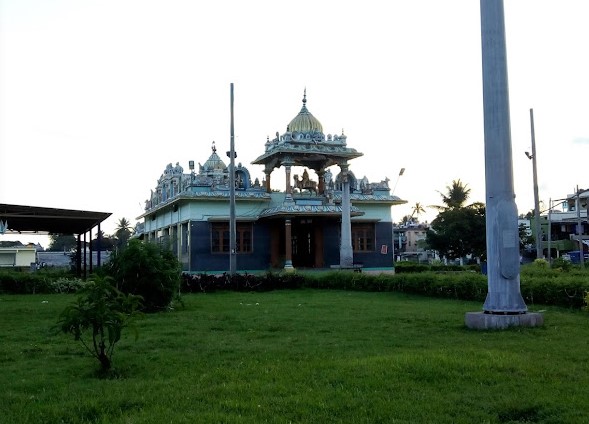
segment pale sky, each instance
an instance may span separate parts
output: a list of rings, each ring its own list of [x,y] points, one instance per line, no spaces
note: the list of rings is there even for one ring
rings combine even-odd
[[[325,134],[346,133],[349,146],[365,154],[349,164],[356,176],[375,182],[388,178],[394,187],[400,168],[406,168],[393,193],[409,203],[391,209],[397,223],[418,202],[425,206],[441,203],[440,193],[457,178],[471,187],[471,201],[485,201],[480,15],[478,0],[390,0],[386,1],[306,0],[293,2],[249,0],[193,1],[106,0],[96,1],[0,0],[0,203],[113,212],[102,228],[109,235],[123,216],[134,224],[167,164],[179,162],[188,173],[188,160],[204,163],[209,156],[213,139],[226,164],[230,132],[229,83],[235,84],[235,143],[239,161],[249,168],[252,178],[264,179],[263,168],[249,163],[264,152],[266,137],[285,132],[287,124],[300,111],[303,89],[307,89],[308,110],[322,122]],[[515,193],[519,214],[533,209],[532,163],[523,153],[531,150],[529,108],[534,109],[540,199],[547,205],[549,198],[562,198],[578,187],[589,188],[586,161],[589,145],[589,0],[505,0],[505,8]],[[284,188],[284,169],[276,169],[271,177],[275,188]],[[422,220],[432,221],[438,212],[429,208]]]

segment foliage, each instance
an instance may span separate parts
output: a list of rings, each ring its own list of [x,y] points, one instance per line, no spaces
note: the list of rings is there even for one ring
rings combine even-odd
[[[75,293],[83,289],[88,283],[79,278],[75,278],[61,277],[54,281],[50,282],[51,286],[56,293]]]
[[[547,260],[542,258],[538,258],[533,261],[533,266],[537,268],[544,269],[548,268],[549,264]]]
[[[572,263],[560,257],[552,260],[551,267],[551,268],[555,269],[559,269],[565,272],[571,271],[572,267]]]
[[[411,215],[404,215],[399,223],[399,225],[406,225],[412,223],[417,223],[417,218],[416,218]]]
[[[419,221],[419,216],[423,213],[425,213],[425,209],[423,207],[420,202],[416,202],[412,209],[411,218],[414,218],[415,216],[416,221]]]
[[[113,250],[117,245],[118,240],[115,238],[105,234],[103,231],[99,231],[101,239],[100,240],[100,250],[109,250],[109,251]],[[91,242],[91,246],[94,251],[98,251],[99,244],[98,241],[98,234]]]
[[[264,291],[282,289],[292,289],[303,288],[305,279],[302,275],[294,273],[275,273],[269,272],[263,275],[239,274],[232,275],[225,273],[220,275],[202,274],[182,274],[181,292],[202,292],[209,293],[221,290],[244,291]]]
[[[486,236],[485,205],[479,202],[464,206],[470,195],[470,188],[459,179],[452,181],[451,185],[446,187],[447,193],[440,193],[444,206],[431,206],[441,211],[432,222],[426,234],[426,242],[430,249],[438,251],[440,255],[451,259],[462,258],[470,254],[477,257],[484,257],[486,250]]]
[[[533,236],[530,233],[527,226],[525,224],[521,223],[518,225],[519,243],[520,250],[523,250],[528,249],[532,246],[533,246],[535,241]]]
[[[118,241],[118,247],[122,247],[126,246],[132,234],[132,227],[130,221],[123,217],[119,221],[115,230],[114,234]]]
[[[66,286],[70,288],[69,292],[76,290],[79,280],[73,277],[68,271],[61,269],[42,269],[35,272],[11,270],[9,269],[0,270],[0,293],[21,294],[35,294],[61,292],[64,291]]]
[[[364,291],[394,291],[436,297],[441,297],[484,302],[487,292],[487,277],[480,274],[480,267],[476,265],[463,266],[451,265],[430,265],[407,262],[397,262],[395,274],[383,274],[377,275],[344,271],[314,272],[256,275],[236,275],[232,277],[227,274],[218,275],[196,274],[198,275],[182,274],[182,291],[211,293],[218,291],[237,291],[258,292],[285,289],[302,289],[307,288]],[[521,294],[529,305],[539,304],[560,306],[578,309],[583,305],[584,299],[583,294],[589,290],[589,272],[576,267],[567,273],[557,270],[538,268],[532,265],[521,267]]]
[[[77,248],[77,241],[75,235],[57,234],[49,234],[50,241],[49,246],[47,250],[50,251],[69,251],[73,250]]]
[[[146,312],[160,311],[169,307],[172,301],[179,291],[180,283],[181,266],[178,260],[171,250],[153,243],[144,242],[132,238],[126,248],[113,253],[108,263],[103,266],[105,274],[113,278],[119,290],[125,293],[139,295],[143,297],[143,307]]]
[[[140,296],[124,294],[114,287],[108,278],[94,280],[82,290],[82,294],[73,305],[66,307],[60,315],[58,323],[59,329],[64,333],[73,335],[75,340],[81,342],[84,346],[99,362],[103,371],[108,371],[111,367],[114,348],[121,338],[122,330],[129,325],[131,319],[137,315],[137,309],[140,304]],[[89,332],[91,336],[91,342],[84,338]]]
[[[442,200],[445,206],[431,206],[440,211],[445,211],[451,209],[458,209],[466,206],[465,204],[469,197],[471,191],[467,184],[462,183],[460,179],[456,180],[453,180],[451,185],[446,187],[446,193],[438,192],[442,197]]]
[[[430,248],[439,252],[440,256],[445,256],[451,259],[457,258],[461,258],[469,254],[478,257],[484,256],[486,249],[486,235],[485,206],[479,203],[466,207],[449,208],[439,213],[437,217],[432,221],[431,225],[426,234],[426,239],[427,243]]]

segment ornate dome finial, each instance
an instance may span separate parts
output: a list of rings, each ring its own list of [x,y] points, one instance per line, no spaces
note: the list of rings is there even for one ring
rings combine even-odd
[[[306,133],[314,132],[323,133],[323,128],[320,122],[310,113],[306,107],[306,86],[304,90],[303,104],[301,109],[298,115],[292,120],[287,127],[287,132],[295,132]]]
[[[212,144],[212,152],[215,153],[216,153],[215,141],[213,141]]]

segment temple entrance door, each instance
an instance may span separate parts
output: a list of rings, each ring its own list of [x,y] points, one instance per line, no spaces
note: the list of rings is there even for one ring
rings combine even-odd
[[[315,238],[315,230],[312,219],[308,218],[297,219],[292,221],[292,260],[294,268],[301,267],[316,267],[316,261],[315,254],[316,247]]]

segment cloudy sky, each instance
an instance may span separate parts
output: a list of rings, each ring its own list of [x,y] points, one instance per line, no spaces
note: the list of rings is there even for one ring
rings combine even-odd
[[[355,176],[378,182],[387,176],[407,205],[392,208],[396,222],[418,202],[424,205],[440,204],[440,193],[457,178],[471,187],[471,201],[484,201],[485,193],[479,1],[473,0],[356,1],[304,0],[293,2],[250,0],[189,1],[111,0],[0,0],[0,203],[113,212],[102,228],[110,234],[122,216],[134,223],[167,163],[179,163],[188,171],[188,160],[205,163],[214,140],[220,153],[228,150],[230,130],[229,83],[235,84],[235,125],[237,160],[248,166],[253,177],[263,178],[263,168],[249,164],[264,151],[266,137],[283,131],[300,109],[303,90],[307,88],[308,110],[323,123],[324,133],[346,133],[349,145],[365,154],[350,163]],[[586,162],[589,150],[589,2],[585,0],[505,0],[514,179],[517,206],[521,214],[533,208],[532,162],[523,153],[531,150],[529,109],[534,109],[540,199],[547,205],[549,198],[563,198],[577,186],[589,187]],[[274,170],[272,184],[283,184],[282,170]],[[429,208],[422,220],[433,220],[437,212]],[[396,183],[400,168],[407,169]]]

